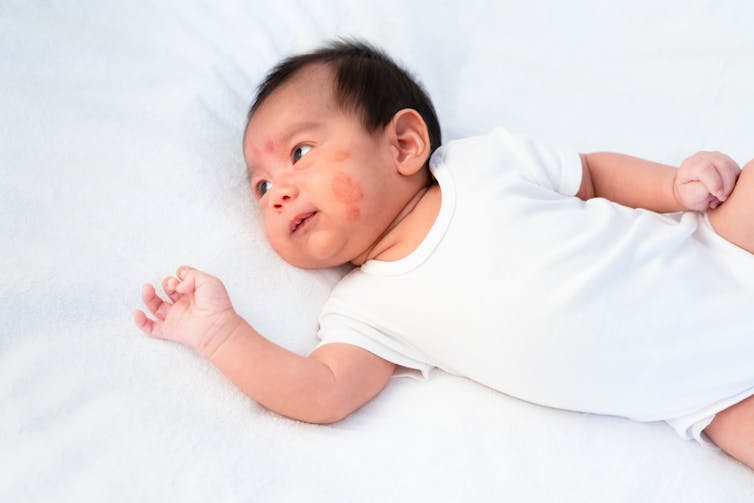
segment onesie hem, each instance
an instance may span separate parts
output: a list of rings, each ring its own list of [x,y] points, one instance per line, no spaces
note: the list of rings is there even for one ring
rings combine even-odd
[[[665,422],[675,430],[678,435],[687,440],[695,440],[704,447],[716,450],[720,450],[703,431],[714,419],[716,414],[754,395],[754,388],[750,388],[745,391],[723,400],[717,402],[707,407],[692,413],[674,418],[665,420]]]

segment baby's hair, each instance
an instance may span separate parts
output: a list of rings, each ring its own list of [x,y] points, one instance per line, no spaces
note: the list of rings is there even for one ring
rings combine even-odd
[[[405,70],[398,65],[383,51],[363,41],[352,39],[339,39],[331,42],[315,51],[289,57],[277,64],[258,87],[256,96],[248,115],[249,120],[267,97],[300,70],[308,65],[322,63],[329,65],[335,72],[335,101],[343,110],[359,113],[364,127],[369,133],[388,124],[396,112],[405,108],[415,109],[427,125],[431,152],[441,145],[441,130],[434,107],[428,95],[417,81]]]

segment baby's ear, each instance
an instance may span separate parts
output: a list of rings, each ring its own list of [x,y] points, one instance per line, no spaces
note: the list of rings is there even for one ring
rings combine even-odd
[[[398,111],[388,125],[390,132],[390,140],[394,149],[396,166],[397,171],[404,176],[410,176],[420,171],[425,164],[430,152],[430,143],[426,124],[418,112],[413,109],[406,108]]]

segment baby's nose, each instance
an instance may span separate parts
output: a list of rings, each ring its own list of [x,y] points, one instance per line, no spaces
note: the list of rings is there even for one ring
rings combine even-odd
[[[292,184],[283,182],[282,184],[273,185],[273,207],[278,210],[283,208],[288,202],[294,199],[298,196],[298,189]]]

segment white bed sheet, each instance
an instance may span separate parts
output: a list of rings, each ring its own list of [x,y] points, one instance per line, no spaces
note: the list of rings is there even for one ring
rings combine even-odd
[[[347,1],[102,2],[90,0],[59,2],[0,2],[0,343],[0,501],[643,501],[754,501],[754,473],[722,454],[679,439],[668,426],[552,410],[517,401],[462,379],[438,373],[431,381],[394,380],[383,394],[346,420],[331,426],[315,426],[284,419],[249,401],[206,362],[180,346],[146,338],[130,323],[143,281],[157,282],[185,262],[222,277],[238,310],[272,340],[302,354],[315,346],[316,315],[340,271],[304,272],[283,264],[265,244],[246,182],[240,142],[247,107],[264,72],[281,57],[312,48],[335,35],[360,35],[383,47],[414,71],[436,101],[446,140],[487,131],[497,125],[583,150],[616,150],[675,164],[697,149],[719,149],[743,162],[754,156],[752,145],[754,6],[745,2],[513,2],[383,2],[373,5]]]

